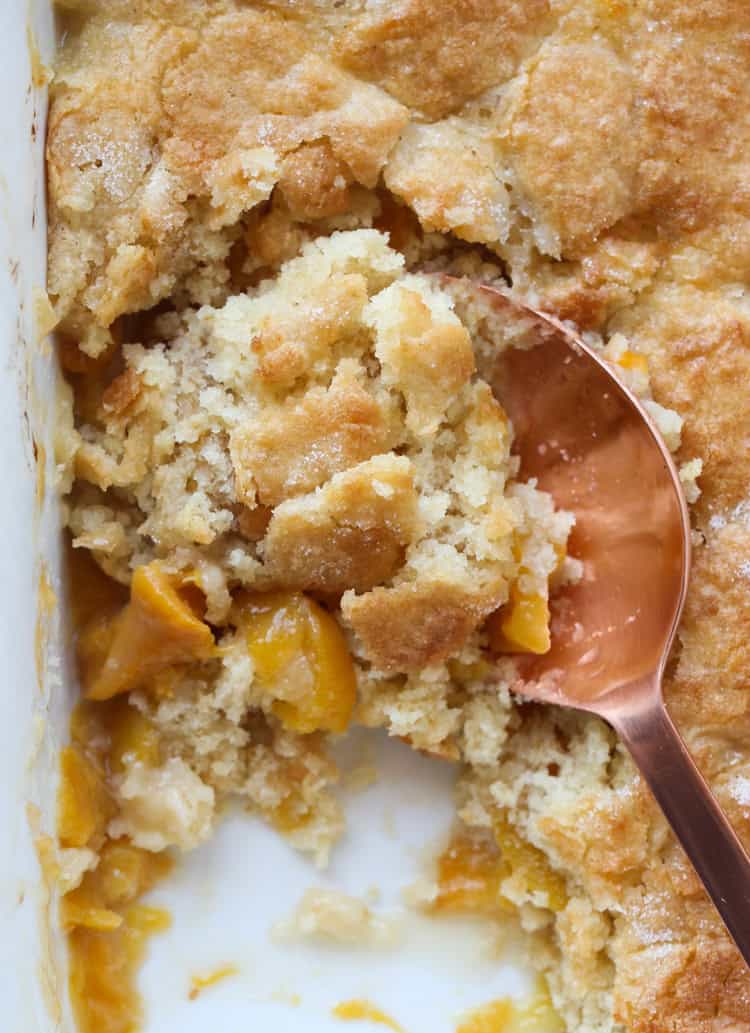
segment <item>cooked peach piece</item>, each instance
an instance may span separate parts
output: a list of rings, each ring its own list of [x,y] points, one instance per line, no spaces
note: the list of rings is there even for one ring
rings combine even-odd
[[[525,594],[514,584],[511,589],[509,603],[490,616],[487,625],[490,645],[496,652],[507,652],[543,654],[549,651],[551,643],[549,625],[550,613],[547,599],[539,593]]]
[[[323,607],[302,593],[281,591],[244,597],[238,608],[236,621],[245,631],[248,650],[253,662],[257,679],[272,701],[271,710],[289,730],[306,734],[316,731],[344,732],[349,725],[356,697],[356,679],[353,663],[343,634],[337,622]]]
[[[83,848],[98,834],[102,834],[113,811],[113,805],[101,775],[81,750],[75,746],[69,746],[63,749],[61,756],[61,778],[58,791],[58,834],[61,844],[65,847]]]
[[[501,893],[501,882],[511,873],[508,864],[491,838],[466,831],[457,833],[440,856],[437,863],[437,894],[431,906],[436,912],[450,912],[491,914],[499,912],[511,913],[516,909]]]
[[[81,633],[78,650],[83,684],[87,699],[104,700],[140,685],[148,676],[175,664],[212,658],[215,648],[210,627],[199,618],[189,604],[187,593],[181,595],[179,582],[168,574],[157,561],[136,569],[133,575],[130,601],[114,619],[96,620]]]

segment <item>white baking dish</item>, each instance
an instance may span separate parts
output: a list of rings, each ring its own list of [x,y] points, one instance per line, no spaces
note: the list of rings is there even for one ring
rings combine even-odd
[[[462,1012],[503,995],[523,993],[530,979],[498,952],[496,931],[480,922],[411,917],[403,907],[402,890],[418,878],[448,832],[452,818],[452,768],[375,734],[356,733],[341,749],[352,758],[372,749],[380,781],[345,800],[350,827],[327,872],[319,872],[256,820],[241,814],[228,815],[210,844],[183,859],[169,882],[156,890],[153,899],[173,912],[172,930],[153,939],[141,980],[147,1011],[145,1033],[188,1033],[210,1029],[321,1033],[345,1028],[330,1012],[342,1000],[365,997],[399,1022],[408,1033],[451,1033]],[[65,660],[64,594],[60,579],[59,505],[54,492],[53,448],[55,371],[51,353],[35,341],[34,289],[43,286],[45,243],[43,155],[44,89],[33,88],[29,32],[45,61],[54,48],[51,6],[39,0],[30,12],[25,0],[4,0],[0,7],[0,86],[3,145],[0,149],[0,344],[3,350],[2,408],[3,484],[0,494],[0,548],[5,619],[0,624],[4,680],[0,766],[2,937],[0,941],[0,999],[3,1005],[2,1029],[27,1033],[73,1030],[64,992],[64,951],[54,928],[54,907],[45,911],[33,838],[53,830],[56,755],[67,734],[67,718],[77,691]],[[279,943],[270,934],[310,885],[334,888],[360,896],[376,894],[374,911],[401,915],[398,944],[386,950]],[[188,998],[191,976],[232,964],[238,972],[192,1001]],[[57,599],[52,610],[37,598],[41,579],[48,578]],[[32,437],[47,489],[40,509]]]

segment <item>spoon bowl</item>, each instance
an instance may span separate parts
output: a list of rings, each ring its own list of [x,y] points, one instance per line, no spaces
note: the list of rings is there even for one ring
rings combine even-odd
[[[557,506],[575,514],[568,552],[582,563],[581,579],[557,592],[552,605],[552,646],[544,656],[520,657],[517,693],[538,701],[572,707],[596,714],[610,722],[625,742],[715,904],[746,962],[750,965],[750,860],[689,754],[663,703],[661,681],[686,597],[690,567],[690,521],[677,469],[659,432],[639,400],[618,380],[610,365],[564,324],[512,299],[493,287],[447,277],[442,282],[481,325],[478,369],[511,419],[522,478],[536,478],[539,487],[551,494]]]
[[[584,565],[580,580],[564,588],[556,597],[551,651],[526,665],[523,692],[535,698],[585,707],[615,705],[632,685],[660,669],[667,657],[685,600],[690,566],[690,521],[677,472],[662,437],[638,401],[614,375],[608,364],[558,321],[524,308],[521,313],[527,322],[525,347],[506,347],[491,358],[482,372],[511,419],[523,477],[535,477],[540,488],[550,493],[558,507],[576,514],[569,549]],[[518,316],[518,304],[491,288],[480,288],[484,296],[510,319]]]

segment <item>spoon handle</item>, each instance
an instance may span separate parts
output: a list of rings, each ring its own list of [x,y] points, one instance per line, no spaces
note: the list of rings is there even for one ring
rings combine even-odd
[[[689,753],[678,731],[669,716],[660,693],[629,713],[625,709],[608,717],[628,747],[656,799],[714,903],[746,963],[750,966],[750,859]]]

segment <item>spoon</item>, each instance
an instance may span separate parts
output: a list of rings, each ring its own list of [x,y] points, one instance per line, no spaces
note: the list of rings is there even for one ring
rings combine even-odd
[[[745,960],[750,966],[750,860],[698,769],[663,704],[662,677],[685,600],[690,570],[690,521],[678,474],[664,441],[639,401],[617,380],[607,363],[557,320],[513,301],[494,288],[444,276],[443,283],[462,304],[482,313],[483,336],[488,343],[477,355],[478,368],[511,419],[523,477],[537,478],[538,486],[551,494],[557,506],[576,515],[568,550],[584,564],[582,580],[560,590],[553,609],[551,650],[543,656],[524,658],[516,691],[532,700],[563,705],[596,714],[611,724],[627,746]]]

